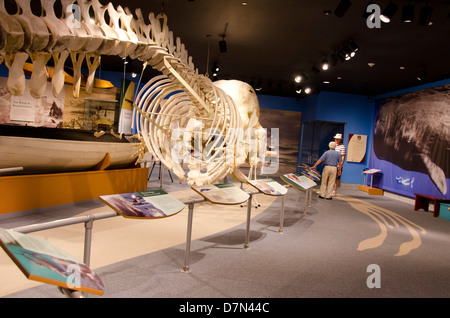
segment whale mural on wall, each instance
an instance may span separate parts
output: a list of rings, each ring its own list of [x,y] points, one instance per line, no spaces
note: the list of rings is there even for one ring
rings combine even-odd
[[[405,170],[418,172],[427,174],[442,195],[448,194],[447,180],[450,176],[450,84],[445,85],[386,98],[381,102],[379,112],[375,122],[373,150],[377,158],[391,163]]]

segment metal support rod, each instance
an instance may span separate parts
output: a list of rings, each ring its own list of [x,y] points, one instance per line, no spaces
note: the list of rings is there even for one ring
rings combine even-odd
[[[85,222],[85,231],[84,250],[84,255],[83,260],[86,266],[90,267],[90,255],[91,251],[92,231],[94,219],[90,219],[89,221]]]
[[[311,205],[312,197],[312,189],[310,188],[309,190],[308,188],[309,194],[308,207],[309,207],[313,206]]]
[[[184,273],[185,272],[190,272],[190,248],[191,244],[192,226],[194,203],[189,203],[188,208],[188,221],[187,232],[186,241],[185,256],[185,260],[183,268]]]
[[[285,199],[285,195],[282,195],[281,209],[280,214],[280,226],[278,232],[279,234],[283,234],[284,215],[284,207]]]
[[[11,229],[17,232],[24,233],[24,234],[38,231],[51,229],[74,224],[84,223],[90,220],[96,220],[101,219],[118,216],[119,214],[114,211],[109,211],[107,212],[102,212],[94,214],[82,216],[63,219],[42,223],[23,226]]]
[[[253,193],[252,195],[251,192],[248,200],[247,213],[247,218],[246,229],[245,238],[244,249],[248,249],[249,247],[250,226],[251,213],[251,209]]]
[[[308,200],[308,190],[305,190],[305,201],[304,210],[304,214],[308,213],[307,212]]]

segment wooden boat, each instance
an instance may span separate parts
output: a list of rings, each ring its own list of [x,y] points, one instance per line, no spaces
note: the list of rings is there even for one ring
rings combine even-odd
[[[11,174],[27,174],[50,173],[111,169],[120,169],[134,166],[137,160],[140,143],[135,140],[129,140],[125,138],[119,138],[108,133],[96,138],[93,131],[84,131],[73,129],[63,129],[7,125],[0,125],[0,175]]]

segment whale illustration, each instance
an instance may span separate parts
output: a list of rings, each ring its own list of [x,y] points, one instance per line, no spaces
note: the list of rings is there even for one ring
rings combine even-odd
[[[380,109],[374,128],[374,153],[380,159],[388,161],[406,170],[420,172],[428,174],[430,178],[441,193],[445,195],[448,191],[446,181],[449,176],[450,170],[450,84],[387,98],[380,103]]]

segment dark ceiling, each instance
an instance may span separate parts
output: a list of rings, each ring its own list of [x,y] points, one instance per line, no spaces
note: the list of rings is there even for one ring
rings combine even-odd
[[[112,4],[130,8],[133,13],[138,6],[146,17],[151,12],[157,14],[164,10],[168,18],[169,29],[184,43],[200,74],[208,72],[212,78],[210,67],[216,62],[220,68],[218,79],[239,79],[253,84],[262,83],[261,94],[296,96],[295,74],[302,73],[309,78],[304,84],[312,85],[315,93],[321,90],[373,96],[434,81],[450,78],[450,0],[410,1],[393,1],[399,8],[389,24],[381,22],[381,28],[369,28],[363,14],[369,2],[377,3],[382,11],[392,1],[384,0],[350,0],[352,4],[341,18],[334,12],[341,0],[248,0],[244,6],[242,0],[112,0]],[[323,59],[329,59],[353,39],[359,48],[355,57],[348,61],[337,58],[337,64],[327,71],[313,72],[313,66],[320,68]],[[432,24],[424,26],[418,23],[420,9],[428,4],[433,10],[431,18]],[[401,22],[403,5],[413,4],[415,8],[413,23]],[[114,69],[123,71],[123,67],[113,58],[103,58],[102,69]],[[226,42],[226,52],[220,52],[219,43],[223,38]],[[142,64],[135,60],[130,67],[139,69]],[[420,82],[416,77],[423,71],[427,72]],[[146,71],[144,81],[153,75],[151,71]],[[207,70],[208,45],[210,49],[210,62]]]

